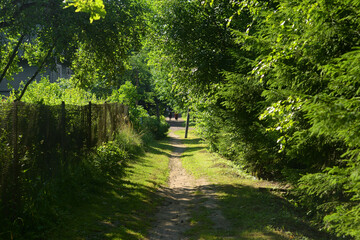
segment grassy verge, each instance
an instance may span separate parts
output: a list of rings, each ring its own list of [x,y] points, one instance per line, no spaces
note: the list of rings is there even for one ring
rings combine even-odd
[[[166,185],[168,174],[168,161],[172,148],[166,139],[162,141],[153,142],[149,147],[145,155],[126,163],[123,176],[113,177],[107,181],[97,185],[89,196],[81,203],[72,203],[71,211],[63,222],[46,237],[46,239],[58,240],[113,239],[143,239],[151,225],[152,219],[157,206],[161,200],[155,193],[159,185]]]
[[[215,224],[211,221],[209,209],[205,207],[201,207],[201,202],[204,197],[200,188],[197,193],[198,199],[194,204],[191,221],[192,227],[187,233],[190,239],[267,239],[271,240],[290,239],[317,240],[324,239],[337,239],[311,227],[299,210],[294,208],[279,191],[272,190],[279,187],[277,184],[265,181],[256,180],[242,171],[238,167],[227,160],[221,158],[205,150],[205,146],[196,135],[190,132],[188,139],[182,139],[182,141],[187,147],[182,156],[182,162],[185,169],[197,178],[206,178],[210,185],[205,187],[215,189],[218,201],[218,205],[221,211],[230,224],[225,231],[214,228]],[[184,134],[183,130],[175,133],[182,137]]]

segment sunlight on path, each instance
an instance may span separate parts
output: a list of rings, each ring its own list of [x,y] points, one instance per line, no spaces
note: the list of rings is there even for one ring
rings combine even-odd
[[[215,199],[215,191],[211,189],[205,179],[196,179],[186,172],[186,171],[182,166],[180,156],[184,152],[186,147],[182,143],[178,136],[174,134],[174,132],[183,128],[184,123],[181,118],[179,121],[169,121],[171,126],[169,136],[171,139],[171,144],[174,148],[170,158],[169,166],[170,172],[169,176],[168,187],[162,188],[161,193],[165,200],[163,205],[156,216],[156,221],[152,230],[149,235],[149,240],[166,239],[188,239],[182,235],[190,228],[190,212],[191,208],[198,207],[200,197],[195,194],[200,187],[202,192],[206,196],[205,200],[201,201],[202,205],[211,211],[210,217],[213,223],[217,223],[214,227],[219,229],[228,225],[226,220],[218,208]]]
[[[180,160],[181,153],[183,153],[185,147],[173,132],[181,128],[182,121],[174,122],[176,121],[170,121],[171,126],[169,135],[171,138],[171,144],[174,148],[173,152],[170,158],[169,166],[170,170],[168,187],[162,189],[161,194],[164,198],[164,205],[160,208],[156,218],[157,219],[153,229],[148,238],[152,240],[161,239],[184,239],[180,236],[189,228],[189,211],[190,204],[193,199],[193,194],[195,190],[194,181],[195,181],[191,176],[186,173],[185,169],[182,168]]]

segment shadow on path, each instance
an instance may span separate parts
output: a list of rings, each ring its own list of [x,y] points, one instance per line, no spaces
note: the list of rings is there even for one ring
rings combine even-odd
[[[149,239],[242,239],[265,239],[272,240],[295,239],[320,240],[334,240],[339,238],[315,229],[305,219],[304,214],[286,201],[283,197],[265,189],[240,184],[210,184],[206,182],[199,183],[190,176],[184,178],[184,175],[190,175],[177,169],[174,173],[179,174],[174,180],[186,181],[181,184],[173,184],[170,176],[169,188],[163,188],[161,192],[164,203],[157,218],[161,220],[155,223],[156,229],[151,234]],[[180,162],[179,157],[189,156],[204,148],[196,146],[201,143],[199,138],[181,139],[173,135],[173,131],[183,129],[183,121],[170,120],[172,143],[174,150],[171,155],[172,161]],[[185,143],[194,146],[186,148]],[[170,170],[172,168],[174,163],[170,163]]]
[[[180,118],[177,120],[176,121],[173,117],[172,120],[169,120],[168,117],[166,121],[170,124],[170,127],[174,129],[175,128],[184,128],[185,124],[185,121],[181,118]]]

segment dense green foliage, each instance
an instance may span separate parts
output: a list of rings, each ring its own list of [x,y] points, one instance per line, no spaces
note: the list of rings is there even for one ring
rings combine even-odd
[[[30,84],[22,99],[23,102],[32,103],[41,103],[47,105],[60,105],[63,101],[65,104],[76,105],[85,105],[90,102],[95,103],[104,103],[104,101],[96,97],[96,95],[89,92],[81,88],[77,87],[72,83],[72,79],[58,79],[57,82],[51,83],[48,78],[42,78],[42,80],[38,82],[34,82]],[[16,98],[16,94],[13,90],[10,95],[6,100],[8,103],[13,102]],[[25,85],[22,82],[21,86]]]
[[[39,72],[47,67],[51,69],[58,63],[71,67],[79,85],[89,88],[91,84],[102,82],[104,85],[119,81],[118,77],[127,67],[126,61],[133,51],[140,49],[140,39],[144,31],[144,6],[142,2],[129,0],[125,1],[64,1],[60,0],[48,1],[38,0],[30,2],[11,0],[2,0],[0,4],[0,71],[0,83],[3,79],[12,80],[15,73],[21,72],[20,61],[27,61],[29,65],[38,67]],[[31,76],[23,81],[30,81]]]
[[[359,238],[360,220],[360,176],[359,101],[360,19],[360,0],[278,0],[274,1],[258,0],[218,0],[92,1],[88,7],[81,1],[47,1],[37,0],[30,3],[15,4],[13,0],[2,0],[0,4],[0,64],[1,74],[8,79],[21,70],[18,63],[24,59],[31,65],[38,65],[39,69],[60,62],[71,67],[73,74],[72,79],[53,84],[44,80],[29,87],[22,100],[49,104],[99,102],[120,102],[129,106],[132,125],[145,139],[150,135],[160,138],[166,134],[168,127],[162,116],[167,102],[174,111],[183,112],[189,107],[200,134],[212,149],[240,165],[259,178],[274,179],[290,182],[295,186],[296,204],[308,209],[309,214],[323,227],[343,236]],[[122,148],[116,149],[109,143],[100,149],[99,155],[110,154],[95,163],[103,173],[110,174],[114,163],[113,156],[128,157]]]
[[[66,5],[65,8],[70,7],[72,6],[76,8],[76,12],[85,12],[90,14],[90,18],[89,19],[91,24],[94,20],[98,20],[106,15],[106,12],[104,4],[102,0],[87,1],[77,0],[66,0],[63,2],[67,4]]]
[[[154,17],[150,25],[152,32],[152,60],[158,89],[167,89],[159,92],[166,99],[171,99],[174,106],[181,107],[184,102],[190,106],[201,134],[213,150],[243,165],[251,172],[262,178],[275,178],[292,182],[297,186],[298,203],[310,209],[312,216],[323,222],[323,226],[336,232],[340,235],[359,236],[359,182],[358,98],[359,58],[359,1],[354,0],[342,1],[292,1],[288,0],[270,1],[230,1],[224,0],[202,1],[175,1],[156,1],[153,5]]]
[[[126,81],[118,90],[114,90],[107,100],[110,102],[119,102],[125,105],[129,106],[129,112],[130,120],[134,129],[136,129],[139,133],[143,134],[146,139],[148,137],[153,138],[160,139],[165,137],[170,127],[168,123],[166,123],[164,115],[160,117],[151,116],[149,113],[151,112],[144,109],[143,105],[137,105],[138,100],[145,97],[147,92],[143,92],[143,95],[130,81]],[[148,101],[144,101],[145,103]]]

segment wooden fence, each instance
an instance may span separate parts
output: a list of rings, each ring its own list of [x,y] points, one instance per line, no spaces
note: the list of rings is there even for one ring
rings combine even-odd
[[[115,103],[98,105],[90,103],[84,106],[67,105],[63,104],[55,106],[47,106],[39,104],[29,104],[20,102],[16,102],[11,104],[0,104],[0,208],[2,213],[9,214],[16,213],[21,204],[24,188],[24,183],[36,179],[41,179],[41,183],[60,175],[63,169],[75,164],[78,159],[77,157],[93,147],[98,145],[111,139],[116,131],[123,125],[128,123],[128,109],[125,105]]]

